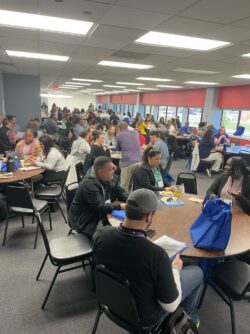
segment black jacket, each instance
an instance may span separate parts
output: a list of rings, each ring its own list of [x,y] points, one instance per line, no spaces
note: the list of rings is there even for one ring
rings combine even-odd
[[[110,156],[110,152],[108,149],[104,149],[104,148],[105,147],[94,144],[91,146],[91,150],[89,154],[87,154],[83,164],[83,171],[84,175],[86,174],[89,169],[93,166],[94,162],[95,159],[100,156]]]
[[[249,215],[250,215],[250,176],[246,175],[243,179],[243,183],[241,193],[241,195],[237,200],[239,204],[242,208],[245,213]],[[224,173],[218,176],[206,192],[208,196],[212,194],[216,194],[219,198],[222,190],[227,181],[229,176]]]
[[[116,196],[115,200],[126,201],[127,197],[123,189],[115,182],[101,182],[92,171],[91,169],[79,185],[74,199],[69,210],[69,224],[76,229],[79,233],[83,233],[90,237],[94,234],[99,221],[102,220],[104,224],[109,224],[107,217],[113,210],[120,210],[121,208],[119,202],[107,203],[105,202],[109,199],[114,200],[114,196]]]
[[[143,163],[136,171],[134,177],[134,189],[139,189],[144,188],[149,189],[153,191],[161,191],[165,189],[163,188],[168,186],[170,185],[163,179],[164,185],[164,187],[158,187],[156,184],[154,175],[149,165],[145,163]]]
[[[1,128],[0,129],[0,153],[2,154],[6,152],[4,151],[8,151],[14,149],[15,145],[12,145],[9,141],[7,134],[10,129],[4,126]]]

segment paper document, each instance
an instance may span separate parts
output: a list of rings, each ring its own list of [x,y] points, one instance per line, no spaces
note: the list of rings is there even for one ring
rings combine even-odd
[[[25,167],[19,168],[19,170],[24,171],[29,171],[38,169],[41,167],[35,166],[27,166],[29,167]]]
[[[175,257],[178,253],[182,253],[187,247],[188,249],[188,244],[180,242],[165,235],[161,237],[154,241],[154,243],[161,247],[166,251],[168,255],[171,260],[175,258]]]

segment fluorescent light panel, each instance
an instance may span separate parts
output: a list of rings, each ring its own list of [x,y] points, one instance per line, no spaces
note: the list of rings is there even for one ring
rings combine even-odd
[[[137,80],[141,80],[150,81],[163,82],[174,81],[171,79],[160,78],[148,77],[139,77],[135,79]]]
[[[73,90],[78,89],[78,87],[74,87],[64,86],[59,86],[60,89],[72,89]]]
[[[81,35],[85,36],[90,30],[94,23],[92,22],[83,21],[70,19],[56,17],[34,14],[18,12],[2,10],[0,10],[0,25],[5,26],[19,28],[32,29],[62,33],[68,34]]]
[[[172,70],[176,72],[188,73],[203,74],[217,74],[221,72],[211,71],[201,70],[193,69],[180,68]]]
[[[26,58],[35,59],[47,60],[56,61],[60,61],[64,62],[68,61],[69,57],[65,56],[54,55],[37,53],[27,52],[22,51],[6,50],[6,52],[9,56],[16,57]]]
[[[126,82],[116,82],[117,84],[121,84],[135,86],[142,86],[145,84],[140,83],[136,83]]]
[[[154,88],[142,87],[138,87],[139,90],[149,90],[154,91],[152,90],[156,91],[160,89]]]
[[[189,84],[202,85],[216,85],[219,83],[210,82],[196,81],[187,81],[183,83]]]
[[[77,78],[72,78],[73,81],[90,82],[95,82],[93,83],[104,82],[101,80],[91,79]]]
[[[89,86],[92,84],[88,83],[84,83],[70,82],[65,82],[65,84],[69,85],[73,85],[77,86],[75,85],[80,86]]]
[[[114,85],[103,85],[103,87],[117,88],[126,88],[126,86]]]
[[[211,50],[230,45],[232,43],[228,42],[201,38],[172,34],[164,33],[153,31],[147,33],[135,41],[136,43],[154,45],[164,47],[169,47],[186,49],[204,51]]]
[[[250,79],[250,74],[240,74],[242,75],[237,75],[231,76],[234,78],[249,79]]]
[[[139,64],[131,63],[121,62],[109,61],[103,60],[98,63],[98,65],[114,67],[126,68],[135,69],[147,69],[155,67],[152,65]]]
[[[156,87],[166,88],[170,88],[175,89],[184,88],[182,86],[174,85],[156,85]]]
[[[45,97],[60,98],[72,98],[72,96],[68,95],[64,95],[50,94],[45,94],[44,93],[40,94],[41,97]]]
[[[248,57],[249,58],[250,57],[250,53],[245,54],[241,55],[243,57]]]

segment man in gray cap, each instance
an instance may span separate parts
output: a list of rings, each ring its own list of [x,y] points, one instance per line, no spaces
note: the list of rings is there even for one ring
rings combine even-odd
[[[122,275],[130,282],[140,318],[142,327],[149,327],[155,324],[167,314],[173,312],[181,304],[188,313],[191,315],[198,299],[203,279],[203,274],[199,267],[195,266],[190,266],[186,267],[182,270],[183,265],[181,260],[178,256],[171,262],[167,254],[164,249],[150,241],[146,235],[146,231],[151,224],[155,213],[160,204],[154,192],[148,189],[139,189],[131,193],[126,202],[126,219],[118,228],[110,227],[105,227],[94,243],[94,255],[95,263],[105,265],[109,270]]]

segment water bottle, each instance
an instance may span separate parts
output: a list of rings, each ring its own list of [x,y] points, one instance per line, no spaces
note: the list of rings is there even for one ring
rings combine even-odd
[[[7,172],[14,172],[15,170],[15,161],[14,157],[10,156],[9,156],[6,163],[7,168]]]

